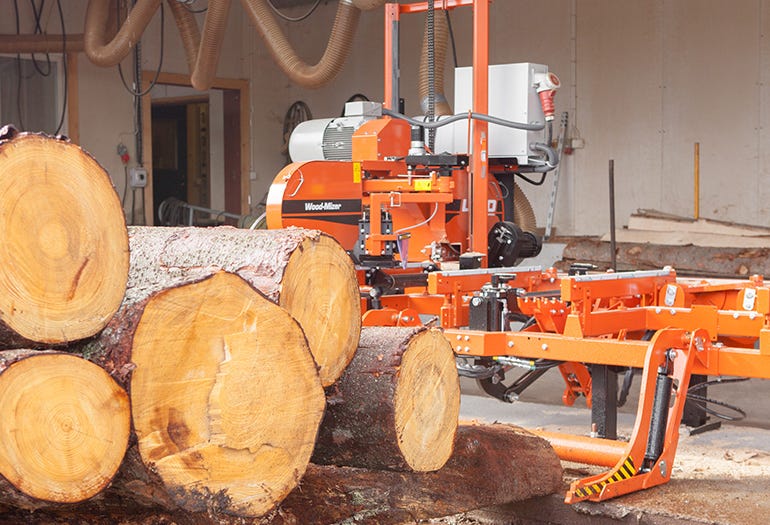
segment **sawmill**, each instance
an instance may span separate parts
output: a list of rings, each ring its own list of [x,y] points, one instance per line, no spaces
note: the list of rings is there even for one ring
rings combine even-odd
[[[0,523],[291,525],[372,524],[764,524],[770,507],[770,314],[770,212],[764,174],[770,171],[768,6],[764,2],[437,0],[11,0],[0,5]]]

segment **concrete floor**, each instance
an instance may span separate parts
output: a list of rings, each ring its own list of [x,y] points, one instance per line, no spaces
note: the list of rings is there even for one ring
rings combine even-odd
[[[708,396],[740,406],[747,412],[747,418],[739,423],[723,422],[720,429],[690,436],[686,427],[682,427],[677,456],[671,481],[666,485],[601,503],[584,502],[571,506],[562,503],[563,494],[470,513],[454,523],[501,524],[520,525],[532,523],[603,524],[633,523],[666,524],[713,523],[741,525],[766,524],[770,520],[770,454],[770,381],[752,380],[712,388]],[[488,422],[506,422],[529,428],[588,435],[590,428],[590,410],[586,408],[584,400],[579,400],[573,408],[561,405],[562,380],[558,371],[552,370],[521,395],[519,402],[508,404],[484,395],[472,380],[462,380],[461,419]],[[633,394],[618,415],[618,432],[621,437],[630,435],[634,426],[639,380],[637,376]],[[598,468],[565,462],[565,490],[571,480],[600,472]]]

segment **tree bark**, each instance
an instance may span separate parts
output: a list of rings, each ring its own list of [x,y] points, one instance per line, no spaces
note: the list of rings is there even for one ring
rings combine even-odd
[[[328,406],[320,431],[313,458],[314,463],[351,466],[374,469],[433,471],[441,468],[450,456],[458,421],[460,391],[454,356],[450,344],[439,330],[419,328],[372,327],[363,329],[359,347],[351,363],[338,382],[327,390]]]
[[[330,237],[317,231],[294,228],[268,231],[252,231],[228,227],[206,228],[171,228],[131,227],[129,231],[131,250],[131,267],[126,298],[128,304],[139,302],[155,292],[182,283],[201,279],[221,269],[238,274],[265,295],[286,309],[302,326],[313,354],[320,369],[321,380],[325,386],[332,384],[341,374],[354,355],[360,332],[360,300],[357,280],[352,262],[340,245]]]
[[[0,133],[0,287],[0,348],[40,348],[53,345],[61,345],[92,336],[104,327],[118,308],[124,295],[129,265],[128,240],[122,208],[106,171],[84,150],[68,141],[39,134],[17,133],[7,126]]]
[[[98,498],[76,507],[70,514],[41,512],[24,515],[24,523],[73,523],[72,517],[85,518],[82,523],[106,525],[118,521],[125,524],[156,524],[160,523],[238,525],[325,525],[349,523],[364,525],[382,525],[412,523],[420,519],[439,518],[490,506],[519,501],[560,491],[563,487],[561,465],[555,453],[546,441],[514,426],[496,425],[463,425],[458,428],[453,455],[442,469],[429,473],[379,471],[345,467],[309,465],[300,485],[271,513],[263,518],[249,519],[208,514],[198,514],[131,505],[136,501],[136,491],[127,500],[112,487]]]
[[[301,483],[283,502],[272,523],[314,525],[350,522],[381,525],[407,523],[420,519],[438,518],[493,505],[518,501],[559,491],[562,487],[562,469],[558,458],[546,441],[518,428],[507,425],[463,425],[458,428],[453,455],[442,469],[429,473],[375,471],[344,467],[310,465]]]
[[[130,426],[130,408],[127,394],[99,367],[77,356],[64,353],[20,349],[0,352],[0,476],[0,503],[23,509],[34,509],[59,504],[80,502],[96,495],[108,485],[120,466],[127,448]]]
[[[208,511],[244,516],[261,516],[278,504],[298,483],[308,464],[326,401],[318,372],[301,327],[286,311],[263,296],[237,275],[221,272],[199,282],[160,291],[147,301],[132,340],[130,361],[135,365],[130,386],[133,420],[141,460],[149,471],[143,480],[136,476],[125,476],[133,485],[132,491],[167,505],[169,498],[175,505],[192,512]]]

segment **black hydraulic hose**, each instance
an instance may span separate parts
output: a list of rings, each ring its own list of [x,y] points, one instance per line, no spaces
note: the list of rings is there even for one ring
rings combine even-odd
[[[528,131],[540,131],[545,128],[545,124],[531,124],[515,122],[484,114],[471,112],[470,114],[466,113],[453,115],[438,121],[431,122],[418,120],[389,109],[383,107],[382,111],[384,115],[403,120],[414,126],[418,126],[429,129],[433,129],[441,127],[457,121],[469,118],[486,122],[506,127]]]

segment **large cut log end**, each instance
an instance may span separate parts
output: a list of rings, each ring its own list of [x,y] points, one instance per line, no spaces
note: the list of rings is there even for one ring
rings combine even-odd
[[[460,407],[460,388],[454,354],[449,343],[439,330],[427,330],[419,333],[410,339],[404,352],[399,370],[399,378],[395,393],[395,422],[397,442],[406,462],[412,470],[419,472],[435,471],[443,466],[452,454]]]
[[[244,516],[260,516],[269,511],[295,487],[307,467],[326,401],[316,367],[301,328],[282,308],[265,298],[235,274],[219,273],[203,281],[166,290],[153,296],[148,302],[134,336],[132,360],[136,366],[131,382],[134,425],[142,460],[161,477],[164,487],[178,505],[190,511],[216,511]]]
[[[351,363],[337,383],[329,388],[329,406],[323,422],[312,461],[319,463],[378,469],[413,470],[420,472],[434,471],[442,467],[451,455],[458,422],[460,390],[454,355],[448,342],[438,329],[374,327],[363,329],[358,350]]]
[[[106,487],[115,474],[125,454],[130,430],[130,412],[127,394],[99,367],[77,356],[60,353],[42,353],[26,350],[0,352],[0,474],[18,490],[29,497],[50,502],[67,503],[79,502],[92,497]]]
[[[284,273],[279,304],[288,310],[303,328],[318,366],[323,385],[328,386],[338,379],[352,359],[357,347],[361,329],[361,317],[359,291],[353,263],[340,244],[330,237],[322,234],[316,238],[306,238],[292,254]]]
[[[86,338],[98,332],[118,309],[125,291],[129,262],[127,233],[122,208],[107,173],[91,156],[74,144],[42,135],[24,134],[0,143],[0,257],[0,319],[11,333],[29,341],[54,344]],[[6,347],[27,344],[4,334],[2,344]]]

